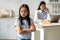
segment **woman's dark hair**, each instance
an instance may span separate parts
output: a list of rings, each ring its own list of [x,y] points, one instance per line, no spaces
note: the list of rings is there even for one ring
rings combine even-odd
[[[40,10],[40,6],[43,4],[47,5],[46,4],[45,1],[41,1],[39,5],[37,10]]]
[[[30,25],[30,19],[29,14],[30,16],[30,11],[28,5],[26,4],[25,4],[21,5],[21,7],[19,9],[19,19],[21,23],[21,25],[23,25],[23,21],[22,23],[23,18],[20,14],[20,11],[22,7],[25,7],[27,9],[28,13],[26,17],[25,18],[28,22],[29,27]]]

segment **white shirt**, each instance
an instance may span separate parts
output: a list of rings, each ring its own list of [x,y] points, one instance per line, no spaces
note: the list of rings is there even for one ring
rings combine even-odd
[[[46,12],[42,12],[41,10],[36,10],[35,13],[34,21],[37,22],[41,22],[43,20],[50,20],[50,14]]]

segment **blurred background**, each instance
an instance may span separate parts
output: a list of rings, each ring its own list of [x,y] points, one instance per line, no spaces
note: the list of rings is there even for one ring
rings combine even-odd
[[[34,18],[35,11],[36,11],[39,5],[39,4],[42,0],[0,0],[0,40],[3,39],[17,39],[16,32],[14,24],[15,23],[15,19],[18,18],[19,11],[19,7],[23,4],[25,4],[29,5],[30,11],[30,17],[33,18]],[[60,0],[43,0],[44,1],[45,1],[47,5],[46,5],[49,10],[50,14],[55,15],[60,15]]]

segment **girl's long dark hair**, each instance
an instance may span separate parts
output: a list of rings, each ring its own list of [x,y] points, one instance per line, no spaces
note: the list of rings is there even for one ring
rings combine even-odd
[[[29,14],[30,16],[30,11],[28,5],[26,4],[25,4],[21,5],[21,7],[19,9],[19,19],[21,23],[21,25],[23,25],[23,21],[22,23],[23,18],[20,14],[20,11],[22,7],[25,7],[27,9],[28,13],[26,17],[24,18],[27,19],[29,27],[30,25],[30,19]]]
[[[40,6],[43,4],[47,5],[46,4],[45,1],[41,1],[39,5],[37,10],[40,10]]]

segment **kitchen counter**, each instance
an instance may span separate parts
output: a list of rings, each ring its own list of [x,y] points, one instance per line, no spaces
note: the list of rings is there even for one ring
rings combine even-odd
[[[32,40],[38,40],[36,39],[41,40],[60,40],[60,23],[56,23],[44,24],[36,24],[35,22],[36,29],[37,31],[33,33],[32,37],[35,38]]]
[[[55,23],[43,24],[39,24],[35,23],[35,26],[37,26],[41,28],[48,27],[49,27],[53,26],[51,27],[56,26],[54,27],[59,26],[60,26],[60,23]]]

